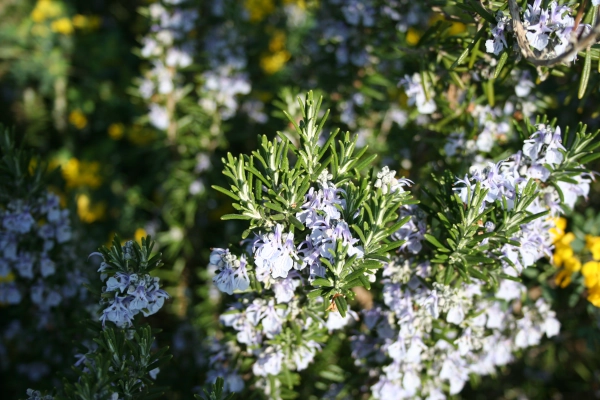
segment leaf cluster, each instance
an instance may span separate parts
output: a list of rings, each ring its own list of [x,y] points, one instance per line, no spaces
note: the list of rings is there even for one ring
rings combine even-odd
[[[23,140],[20,144],[17,144],[15,133],[6,128],[0,126],[0,201],[6,203],[15,198],[21,199],[38,196],[46,188],[47,180],[46,174],[47,170],[47,163],[39,159],[31,149],[25,148]]]
[[[96,351],[86,356],[83,369],[73,368],[78,377],[77,382],[71,382],[65,379],[63,392],[55,396],[56,400],[71,399],[93,400],[100,399],[114,399],[114,393],[118,398],[129,399],[147,399],[160,398],[164,393],[165,388],[153,387],[153,382],[149,376],[149,372],[166,364],[172,356],[166,354],[168,347],[163,348],[153,353],[152,349],[154,340],[152,330],[149,326],[137,327],[132,330],[124,330],[116,328],[107,328],[102,331],[98,324],[90,324],[93,330],[99,332],[99,336],[93,340],[99,346]]]

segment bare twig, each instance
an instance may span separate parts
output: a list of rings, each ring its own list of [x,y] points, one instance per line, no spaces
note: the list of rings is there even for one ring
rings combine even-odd
[[[587,5],[587,0],[583,0],[582,4],[581,4],[576,17],[575,20],[574,27],[574,31],[576,31],[582,18],[583,18],[584,10]]]
[[[523,56],[527,61],[537,66],[552,66],[560,63],[565,60],[574,57],[578,52],[591,46],[597,42],[600,35],[600,21],[596,23],[589,34],[582,38],[577,37],[576,30],[573,29],[569,50],[551,59],[542,59],[534,55],[530,48],[526,35],[525,30],[520,19],[520,8],[515,0],[508,0],[510,13],[513,21],[513,27],[517,41]]]

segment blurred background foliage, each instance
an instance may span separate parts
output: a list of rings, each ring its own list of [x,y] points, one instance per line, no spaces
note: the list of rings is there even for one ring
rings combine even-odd
[[[327,129],[338,126],[359,136],[359,143],[380,156],[378,160],[416,182],[415,193],[430,182],[430,174],[464,169],[476,159],[474,147],[489,158],[499,159],[520,141],[514,126],[543,113],[572,128],[582,121],[593,131],[600,127],[599,73],[591,73],[582,96],[579,86],[583,63],[536,69],[512,54],[502,67],[498,57],[485,52],[486,34],[475,37],[483,22],[475,12],[460,11],[473,2],[432,0],[413,2],[402,0],[347,1],[343,0],[163,0],[1,0],[0,9],[0,123],[9,127],[62,174],[50,189],[78,216],[83,247],[90,253],[97,244],[108,243],[116,232],[124,239],[156,236],[167,265],[158,273],[173,299],[152,324],[164,330],[159,345],[170,344],[176,357],[159,375],[160,384],[172,384],[168,399],[188,398],[205,383],[211,338],[219,337],[218,316],[220,293],[211,285],[212,273],[205,268],[211,247],[227,247],[229,238],[239,236],[245,225],[235,221],[220,221],[220,216],[233,211],[228,200],[209,186],[224,185],[221,158],[227,153],[248,153],[256,147],[257,135],[291,131],[279,109],[295,106],[297,95],[308,89],[321,90],[331,114]],[[571,285],[555,278],[557,267],[549,264],[527,277],[532,291],[546,290],[555,299],[562,333],[559,339],[525,351],[519,361],[504,368],[496,379],[475,380],[459,397],[478,399],[550,399],[589,398],[600,395],[600,355],[598,327],[600,311],[585,299],[583,277],[575,267]],[[343,384],[359,378],[351,366],[336,362],[342,342],[332,341],[303,375],[303,382],[315,382],[314,387],[300,389],[300,399],[335,393],[344,396]],[[599,236],[599,185],[594,184],[587,203],[569,217],[565,227],[576,239],[564,245],[589,262],[591,247],[586,252],[586,235]],[[55,383],[46,376],[27,375],[10,366],[0,373],[5,398],[23,396],[27,387],[50,388]],[[417,76],[436,107],[431,112],[419,110],[402,79]],[[485,2],[490,11],[504,6],[505,2]],[[591,58],[592,71],[599,69],[597,49]],[[483,132],[487,132],[493,146],[484,144]],[[317,375],[319,363],[329,365]],[[467,58],[459,57],[469,47]]]

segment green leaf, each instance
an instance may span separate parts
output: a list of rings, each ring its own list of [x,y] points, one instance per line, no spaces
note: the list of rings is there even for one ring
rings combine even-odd
[[[444,279],[444,284],[446,285],[450,285],[451,282],[454,275],[454,270],[450,266],[446,266],[445,268]]]
[[[312,283],[313,286],[318,286],[333,287],[333,283],[330,280],[322,278],[316,278]]]
[[[586,52],[580,83],[578,93],[578,99],[582,99],[586,91],[590,75],[591,69],[591,52],[589,48]]]
[[[485,32],[487,32],[488,26],[487,24],[484,24],[479,30],[474,37],[473,40],[463,52],[456,60],[451,66],[450,69],[453,70],[458,66],[464,62],[467,58],[469,54],[473,49]],[[494,25],[497,22],[494,20]]]
[[[236,214],[226,214],[221,217],[222,220],[251,220],[252,218],[248,216],[244,215]]]
[[[501,56],[496,67],[493,77],[494,79],[498,78],[498,77],[508,58],[508,51],[504,51]]]
[[[339,295],[335,297],[334,301],[337,307],[337,309],[342,317],[343,318],[345,318],[347,309],[347,302],[344,296]]]
[[[580,163],[582,164],[586,164],[599,158],[600,158],[600,151],[599,153],[595,153],[587,155],[581,158]]]
[[[403,245],[406,241],[402,240],[398,241],[395,241],[388,244],[382,246],[378,249],[377,250],[378,253],[386,253],[392,250],[394,250],[398,248]]]
[[[429,234],[425,234],[424,237],[427,241],[434,245],[435,247],[441,251],[445,252],[449,252],[451,251],[447,248],[441,243],[433,236]]]

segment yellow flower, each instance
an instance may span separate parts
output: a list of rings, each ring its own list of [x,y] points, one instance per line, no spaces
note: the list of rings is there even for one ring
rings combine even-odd
[[[284,50],[272,54],[268,54],[261,56],[260,65],[264,72],[268,74],[273,74],[279,71],[285,64],[289,59],[291,55],[288,51]]]
[[[34,9],[32,10],[31,15],[32,20],[36,22],[41,22],[47,19],[55,17],[61,14],[61,10],[60,5],[56,2],[49,0],[38,0],[38,1]]]
[[[77,109],[76,109],[69,114],[69,122],[76,127],[76,128],[81,130],[87,126],[88,121],[84,114],[83,114],[81,110]]]
[[[137,228],[134,234],[134,239],[141,244],[141,239],[147,236],[147,232],[142,228]]]
[[[266,16],[270,14],[274,11],[275,7],[273,0],[245,0],[244,5],[249,14],[250,21],[256,23],[262,21]]]
[[[97,16],[87,16],[80,14],[76,14],[72,19],[72,23],[76,28],[81,29],[95,29],[99,27],[101,22],[101,18]]]
[[[596,261],[589,261],[583,265],[582,272],[585,278],[584,283],[588,290],[588,295],[587,299],[596,307],[600,307],[600,262]]]
[[[281,50],[284,50],[286,41],[286,37],[285,32],[284,32],[280,30],[276,30],[273,35],[269,43],[269,50],[273,53],[277,52]]]
[[[591,302],[595,307],[600,307],[600,285],[596,285],[592,290],[589,290],[587,300]]]
[[[578,258],[574,256],[574,252],[570,245],[573,240],[575,240],[575,235],[571,232],[564,234],[564,229],[566,226],[566,220],[564,221],[557,220],[556,223],[555,234],[551,228],[550,233],[554,235],[555,239],[555,251],[553,257],[553,264],[557,267],[563,267],[557,274],[555,278],[555,283],[562,288],[568,286],[571,282],[573,272],[578,272],[581,268],[581,262]]]
[[[555,283],[563,288],[567,286],[571,283],[572,275],[574,272],[578,272],[581,268],[581,261],[575,257],[571,257],[564,260],[564,267],[558,273],[555,278]]]
[[[448,32],[451,35],[456,35],[461,33],[465,31],[466,29],[466,25],[462,23],[453,21],[448,21],[449,22],[451,23],[450,28]],[[446,18],[441,14],[437,13],[433,14],[429,21],[430,26],[434,25],[437,21],[447,21]]]
[[[557,274],[555,278],[555,283],[562,288],[564,288],[570,284],[571,282],[571,278],[572,274],[568,271],[565,269],[561,269]]]
[[[79,14],[76,15],[72,17],[72,23],[76,28],[80,29],[85,28],[87,24],[87,20],[86,16]]]
[[[554,257],[553,256],[554,264],[555,266],[560,267],[566,262],[564,261],[571,259],[573,256],[573,251],[571,247],[570,246],[566,247],[559,247],[557,246],[555,250]]]
[[[66,182],[66,186],[69,188],[84,186],[88,186],[92,188],[96,188],[100,186],[102,182],[100,175],[100,164],[94,161],[92,162],[80,161],[76,158],[72,158],[62,166],[62,174]]]
[[[51,27],[52,31],[56,32],[61,34],[68,35],[72,34],[74,30],[73,24],[72,24],[70,19],[66,17],[64,17],[54,21],[51,23]]]
[[[156,136],[155,132],[151,130],[145,129],[138,125],[134,125],[132,129],[128,130],[127,138],[131,143],[142,146],[147,144],[155,140]]]
[[[600,261],[600,237],[596,236],[586,235],[586,246],[585,246],[592,254],[593,259],[597,261]]]
[[[120,123],[112,123],[108,128],[108,134],[113,140],[117,140],[121,139],[124,133],[124,125]]]
[[[563,235],[559,240],[555,242],[554,265],[559,267],[563,265],[565,261],[573,257],[573,251],[570,245],[571,242],[575,239],[575,235],[571,232]]]
[[[302,10],[306,10],[306,4],[305,0],[283,0],[283,3],[287,5],[289,4],[293,4],[295,5]]]
[[[586,287],[591,288],[599,285],[600,281],[600,262],[594,261],[589,261],[583,265],[582,270],[581,270],[585,280],[584,282]]]
[[[77,198],[77,212],[79,217],[83,222],[87,223],[91,223],[96,221],[104,217],[106,210],[106,204],[102,202],[92,205],[89,197],[85,194],[80,194]]]
[[[421,35],[421,33],[415,29],[411,28],[409,28],[406,34],[406,42],[411,45],[415,45],[419,42]]]
[[[561,217],[556,217],[558,218],[550,218],[554,221],[555,227],[550,229],[549,232],[551,234],[553,241],[553,243],[556,242],[562,238],[565,234],[566,225],[567,223],[566,219]]]

